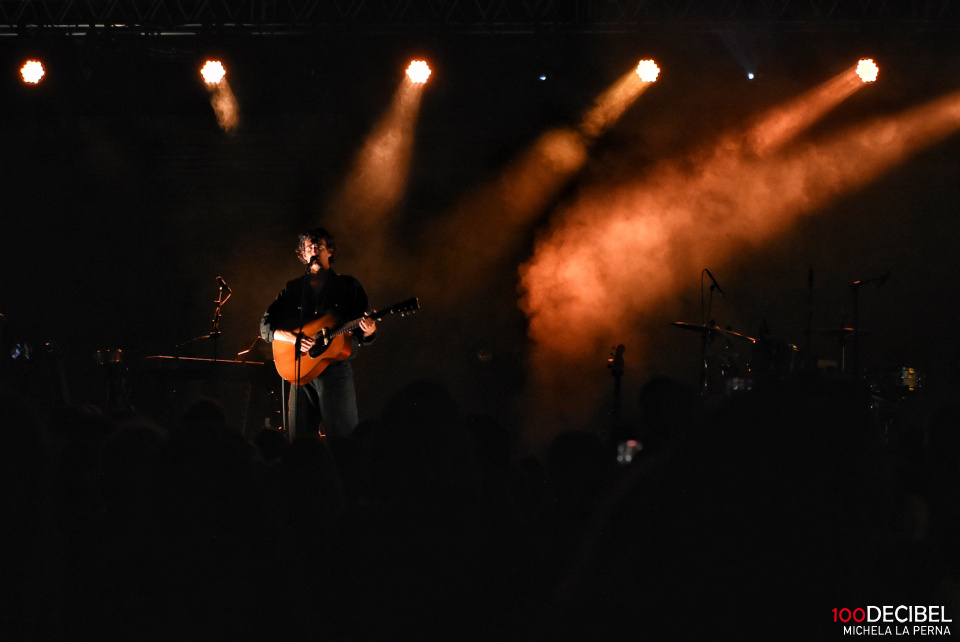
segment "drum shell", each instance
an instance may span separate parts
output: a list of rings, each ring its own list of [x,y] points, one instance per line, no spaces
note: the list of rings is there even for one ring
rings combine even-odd
[[[783,341],[773,340],[758,340],[753,349],[751,355],[750,369],[752,376],[758,380],[786,380],[793,376],[799,366],[799,348],[795,344]]]
[[[110,365],[110,366],[119,365],[123,362],[122,350],[114,348],[112,349],[100,349],[96,351],[94,359],[97,365],[105,366]]]
[[[919,391],[922,387],[923,378],[918,369],[911,367],[897,367],[876,371],[870,374],[869,379],[870,388],[874,393],[888,396],[909,394]]]

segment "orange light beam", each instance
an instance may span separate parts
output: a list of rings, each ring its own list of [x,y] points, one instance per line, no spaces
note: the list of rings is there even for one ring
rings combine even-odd
[[[857,73],[857,66],[853,66],[832,79],[764,116],[758,123],[747,132],[745,139],[755,154],[762,155],[769,153],[793,139],[823,117],[827,113],[864,86]]]
[[[230,132],[238,126],[239,122],[239,107],[235,95],[233,94],[228,82],[225,78],[217,83],[211,91],[211,105],[213,108],[220,126],[225,132]]]
[[[619,79],[599,96],[591,107],[585,112],[577,129],[586,138],[585,142],[590,143],[603,134],[618,121],[623,114],[638,98],[643,92],[651,86],[653,81],[645,81],[638,77],[637,71],[633,69]]]
[[[412,159],[416,125],[425,84],[413,82],[405,75],[393,97],[390,105],[373,128],[355,157],[348,173],[326,208],[326,216],[337,221],[338,232],[344,239],[355,238],[360,241],[371,258],[381,254],[387,241],[382,229],[386,218],[395,211],[404,194]]]
[[[638,78],[636,71],[632,69],[600,95],[586,111],[577,127],[559,128],[545,132],[529,147],[512,160],[496,178],[464,198],[444,221],[430,228],[428,245],[436,250],[430,256],[431,268],[442,274],[456,275],[454,280],[436,285],[447,294],[464,294],[479,280],[475,277],[492,267],[505,255],[513,251],[524,230],[546,209],[562,188],[585,165],[590,145],[613,126],[626,110],[651,84]],[[477,238],[484,238],[484,243],[477,243]]]
[[[744,132],[734,132],[693,155],[689,162],[701,168],[690,177],[671,163],[664,163],[654,173],[653,184],[663,186],[658,189],[634,188],[620,190],[616,197],[605,187],[597,198],[605,202],[600,209],[619,213],[605,218],[605,227],[598,229],[575,214],[569,224],[583,229],[583,234],[599,234],[598,247],[606,248],[623,244],[632,245],[631,240],[656,239],[657,243],[644,249],[644,257],[659,257],[655,264],[666,260],[664,243],[669,232],[663,221],[692,222],[697,214],[719,210],[716,217],[735,216],[735,212],[726,210],[750,190],[744,187],[759,183],[756,188],[762,192],[769,172],[766,163],[754,168],[756,159],[771,154],[801,133],[863,85],[857,75],[857,67],[853,66],[842,73],[792,101],[769,111]],[[552,274],[563,274],[570,269],[569,263],[562,263],[547,269]],[[660,219],[642,216],[642,223],[631,213],[636,210],[642,212],[660,212]],[[580,341],[566,341],[561,343],[566,351],[585,345]],[[738,211],[749,211],[756,200],[752,194],[743,205]],[[769,225],[773,219],[760,217],[754,224],[759,228]],[[643,281],[668,286],[661,278],[650,278]],[[563,257],[574,256],[572,247],[558,252]],[[577,267],[570,279],[579,281],[583,273]],[[560,291],[566,293],[577,291],[565,285]],[[744,174],[739,180],[733,181],[731,174]],[[563,334],[561,328],[556,328],[551,335]],[[643,272],[645,268],[641,265],[633,269]],[[600,328],[606,324],[599,318]]]

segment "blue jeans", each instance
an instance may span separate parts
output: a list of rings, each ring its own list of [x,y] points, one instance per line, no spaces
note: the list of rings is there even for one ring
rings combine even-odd
[[[340,361],[330,365],[317,377],[307,384],[299,386],[291,385],[289,400],[290,434],[291,440],[296,438],[298,434],[316,434],[317,430],[330,437],[348,437],[358,423],[358,415],[352,367],[349,361]]]

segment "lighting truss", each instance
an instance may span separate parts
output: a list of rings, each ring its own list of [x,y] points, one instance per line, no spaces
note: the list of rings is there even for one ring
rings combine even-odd
[[[13,35],[24,31],[47,30],[83,33],[106,30],[157,35],[203,33],[213,30],[277,34],[294,34],[345,28],[375,31],[399,31],[429,28],[456,31],[518,32],[535,31],[595,31],[628,32],[654,28],[708,31],[726,30],[732,25],[759,24],[797,30],[827,31],[873,26],[929,31],[960,31],[960,0],[915,0],[911,2],[810,0],[545,0],[535,2],[510,0],[341,0],[333,1],[301,0],[0,0],[0,35]]]

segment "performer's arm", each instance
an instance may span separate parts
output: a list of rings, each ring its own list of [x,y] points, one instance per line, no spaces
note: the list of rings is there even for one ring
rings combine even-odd
[[[362,342],[369,343],[373,341],[376,330],[376,323],[374,319],[370,317],[363,317],[360,321],[360,328],[363,334]]]
[[[296,343],[298,334],[291,331],[285,330],[275,330],[273,333],[273,340],[292,343]],[[300,352],[307,352],[315,343],[314,337],[307,335],[303,335],[301,339]]]
[[[298,334],[290,330],[282,329],[277,327],[281,319],[290,316],[296,312],[296,302],[300,296],[292,294],[288,283],[280,292],[277,297],[268,308],[261,319],[260,328],[261,337],[267,342],[280,341],[291,343],[296,343]],[[307,352],[314,344],[314,337],[302,336],[300,352]]]

